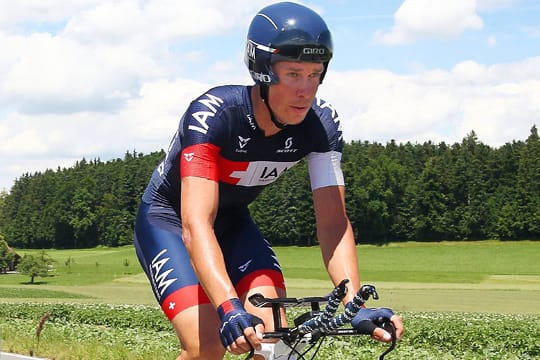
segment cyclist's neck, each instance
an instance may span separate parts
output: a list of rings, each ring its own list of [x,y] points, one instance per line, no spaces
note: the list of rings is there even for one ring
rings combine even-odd
[[[251,88],[251,93],[250,95],[253,107],[254,116],[258,127],[264,134],[267,137],[273,136],[282,130],[272,122],[270,110],[264,100],[262,99],[259,86],[256,85]]]

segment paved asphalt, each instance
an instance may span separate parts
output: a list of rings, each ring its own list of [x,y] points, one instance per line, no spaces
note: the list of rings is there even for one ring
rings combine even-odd
[[[41,358],[39,358],[33,357],[15,354],[3,352],[0,352],[0,360],[45,360]]]

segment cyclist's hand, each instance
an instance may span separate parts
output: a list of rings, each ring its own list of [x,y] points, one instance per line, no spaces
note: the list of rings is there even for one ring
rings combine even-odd
[[[386,323],[390,321],[395,329],[397,339],[401,338],[403,331],[403,325],[401,317],[397,315],[389,308],[362,308],[353,319],[350,324],[361,333],[370,335],[376,340],[384,342],[391,342],[392,340],[391,334],[382,327]]]
[[[252,350],[252,346],[255,350],[259,350],[261,346],[262,335],[264,332],[264,324],[261,319],[251,314],[247,313],[238,298],[233,298],[219,305],[217,309],[221,322],[219,332],[221,341],[224,347],[233,354],[238,355]]]

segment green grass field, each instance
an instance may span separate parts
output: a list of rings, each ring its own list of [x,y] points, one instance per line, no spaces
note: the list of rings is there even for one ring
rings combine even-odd
[[[501,313],[519,313],[540,314],[540,242],[529,241],[513,242],[484,241],[480,242],[408,243],[393,244],[386,246],[358,246],[362,282],[374,284],[382,297],[376,305],[387,306],[404,311],[475,311]],[[0,276],[0,301],[50,301],[68,299],[81,302],[100,303],[155,304],[146,278],[139,267],[133,246],[118,248],[103,248],[79,250],[47,250],[47,254],[57,261],[50,277],[36,279],[37,284],[29,285],[29,278],[22,275],[12,274]],[[282,265],[290,296],[324,295],[332,288],[322,263],[319,249],[315,247],[278,247],[276,251]],[[37,250],[22,250],[20,254],[40,252]]]
[[[358,252],[362,282],[376,285],[381,296],[380,305],[406,311],[462,311],[508,313],[527,313],[540,314],[540,242],[527,241],[521,242],[508,242],[485,241],[481,242],[403,243],[384,246],[358,246]],[[306,295],[323,292],[330,286],[324,269],[321,264],[318,248],[280,248],[278,253],[282,263],[290,291],[294,295]]]
[[[403,315],[407,330],[406,336],[390,359],[534,359],[540,357],[540,242],[531,241],[509,242],[485,241],[481,242],[404,243],[381,246],[358,246],[362,282],[376,285],[381,299],[376,302],[371,299],[367,306],[390,306]],[[119,248],[101,248],[82,250],[49,250],[45,252],[56,261],[50,277],[36,279],[37,284],[29,284],[29,277],[17,274],[0,275],[0,334],[2,350],[25,353],[39,345],[40,354],[57,359],[173,359],[179,349],[172,330],[162,330],[168,324],[156,305],[146,278],[139,266],[132,246]],[[276,249],[284,272],[290,296],[324,295],[332,288],[322,264],[319,249],[315,247],[285,247]],[[359,339],[354,346],[349,342],[331,341],[322,348],[321,358],[336,359],[374,359],[383,345],[370,343],[368,339]],[[41,314],[52,308],[55,315],[64,314],[66,318],[49,321],[40,343],[36,345],[35,330]],[[19,255],[40,252],[36,250],[20,250]],[[111,324],[95,322],[110,319]],[[160,324],[157,330],[148,324]],[[359,347],[363,349],[361,357],[357,352]],[[109,309],[102,306],[117,306]],[[118,326],[123,321],[130,323]]]

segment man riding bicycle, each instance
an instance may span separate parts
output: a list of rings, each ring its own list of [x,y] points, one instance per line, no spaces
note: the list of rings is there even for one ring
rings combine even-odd
[[[345,304],[360,288],[355,242],[345,208],[343,175],[340,164],[343,141],[337,113],[330,104],[314,96],[327,71],[333,50],[331,34],[322,18],[315,12],[299,4],[284,2],[264,7],[253,19],[248,31],[244,60],[256,85],[247,86],[231,85],[212,88],[192,102],[180,121],[178,129],[162,162],[157,166],[143,195],[135,226],[135,244],[138,258],[150,281],[154,294],[178,335],[182,349],[178,359],[222,359],[226,351],[239,355],[261,347],[262,333],[273,330],[271,309],[252,306],[246,298],[258,292],[269,298],[286,296],[286,291],[282,272],[274,252],[251,218],[248,207],[265,186],[273,182],[289,168],[306,157],[309,169],[318,237],[324,263],[334,284],[349,278]],[[371,335],[377,340],[390,342],[390,335],[383,329],[376,326]],[[401,318],[388,311],[399,339],[403,330]]]

